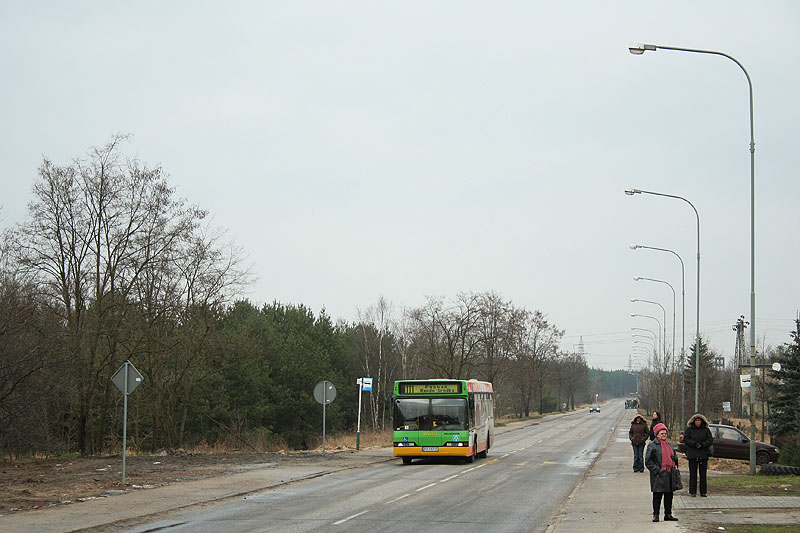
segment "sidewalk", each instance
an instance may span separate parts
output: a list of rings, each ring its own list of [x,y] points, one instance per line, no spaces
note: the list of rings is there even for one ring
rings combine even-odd
[[[633,456],[628,431],[633,412],[624,409],[609,437],[608,444],[564,504],[552,523],[547,529],[547,533],[570,533],[576,531],[591,531],[601,533],[618,533],[622,531],[685,531],[701,522],[714,523],[798,523],[800,519],[800,497],[732,496],[710,494],[707,498],[690,498],[686,489],[676,492],[673,501],[673,514],[679,522],[663,522],[663,504],[661,511],[661,522],[652,523],[652,495],[650,489],[648,472],[636,473],[632,471]],[[683,475],[684,487],[688,486],[688,467],[683,454],[678,454],[679,464]],[[785,511],[775,514],[775,510]]]

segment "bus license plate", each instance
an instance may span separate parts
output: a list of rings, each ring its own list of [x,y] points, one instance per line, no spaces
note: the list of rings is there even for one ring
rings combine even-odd
[[[438,447],[423,447],[422,450],[424,452],[438,452]]]

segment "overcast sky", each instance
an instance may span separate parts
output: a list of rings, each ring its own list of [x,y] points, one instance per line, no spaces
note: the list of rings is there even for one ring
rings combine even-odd
[[[382,295],[399,310],[424,304],[426,296],[455,297],[458,292],[494,291],[520,307],[540,310],[566,333],[562,347],[572,352],[582,337],[590,366],[607,369],[627,367],[632,348],[631,327],[656,329],[656,322],[629,314],[663,315],[659,307],[629,299],[651,299],[665,306],[671,342],[673,297],[667,284],[632,280],[635,275],[667,281],[677,290],[677,345],[681,345],[681,269],[673,254],[628,248],[633,243],[674,250],[685,262],[686,345],[691,345],[696,325],[696,219],[691,207],[680,200],[622,193],[629,187],[686,197],[699,211],[701,238],[700,330],[726,358],[735,350],[732,326],[741,314],[750,319],[750,171],[748,86],[741,68],[724,57],[663,50],[632,56],[627,47],[636,42],[722,51],[738,59],[750,73],[754,88],[756,157],[756,333],[771,346],[787,342],[800,306],[800,213],[800,133],[800,3],[794,1],[548,2],[399,1],[107,2],[0,2],[0,230],[22,221],[43,156],[62,166],[120,132],[133,135],[124,153],[165,168],[179,196],[212,212],[213,223],[245,250],[257,279],[246,296],[253,302],[294,302],[351,322]]]

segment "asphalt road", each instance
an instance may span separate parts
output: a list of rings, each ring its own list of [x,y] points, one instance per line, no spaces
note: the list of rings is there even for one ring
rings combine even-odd
[[[570,494],[609,439],[622,407],[622,400],[605,404],[600,414],[582,411],[512,430],[498,428],[489,457],[470,464],[455,460],[423,459],[404,466],[399,460],[362,469],[344,471],[250,495],[245,498],[172,514],[170,518],[142,524],[127,531],[216,532],[279,531],[283,533],[314,531],[415,531],[450,532],[454,530],[503,532],[544,531],[554,513]]]

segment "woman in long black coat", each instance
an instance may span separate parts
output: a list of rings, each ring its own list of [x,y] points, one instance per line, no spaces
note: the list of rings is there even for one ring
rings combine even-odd
[[[697,492],[698,476],[698,470],[699,472],[700,497],[707,497],[707,469],[709,453],[709,449],[713,442],[713,436],[709,428],[707,419],[701,413],[696,413],[689,421],[684,433],[684,443],[686,446],[686,454],[689,465],[689,492],[690,496],[695,497]]]
[[[664,521],[677,521],[678,519],[672,515],[672,506],[674,487],[672,470],[677,467],[677,457],[673,445],[667,440],[668,430],[664,424],[660,423],[653,428],[657,438],[648,444],[645,455],[645,465],[650,473],[650,483],[653,496],[653,522],[658,522],[662,496],[664,503]]]
[[[654,411],[652,417],[652,421],[650,425],[650,440],[652,441],[656,440],[656,436],[653,430],[655,426],[663,422],[661,415],[659,411]]]

